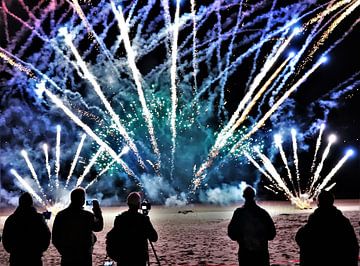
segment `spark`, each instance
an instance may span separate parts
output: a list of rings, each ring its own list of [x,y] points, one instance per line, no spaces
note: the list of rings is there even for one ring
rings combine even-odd
[[[50,183],[51,179],[51,168],[49,162],[48,147],[49,146],[45,143],[44,145],[43,143],[43,149],[45,157],[45,162],[48,175],[49,181]]]
[[[67,175],[66,181],[65,188],[67,188],[69,182],[75,168],[80,155],[80,153],[82,149],[84,142],[86,138],[86,134],[83,134],[82,136],[79,144],[75,155],[73,161],[72,161],[68,176]]]
[[[41,204],[46,208],[46,205],[44,201],[34,190],[17,172],[16,170],[12,169],[11,168],[10,172],[13,176],[14,175],[27,192],[29,192],[32,196],[33,197]]]
[[[154,128],[153,126],[151,113],[148,108],[140,79],[141,77],[140,71],[138,69],[135,62],[135,55],[130,43],[128,32],[124,18],[121,8],[119,9],[116,8],[114,3],[111,0],[111,6],[117,20],[118,20],[118,24],[127,54],[128,62],[133,75],[139,97],[143,110],[143,114],[148,127],[149,135],[150,133],[150,138],[155,155],[156,154],[158,161],[157,165],[157,169],[159,169],[161,165],[160,160],[160,153],[155,136]]]
[[[103,146],[106,151],[123,167],[125,171],[129,176],[136,177],[135,173],[128,167],[126,163],[121,160],[117,155],[115,151],[107,144],[96,135],[91,129],[91,128],[84,123],[68,108],[64,105],[62,101],[58,98],[46,88],[44,83],[37,84],[41,90],[54,102],[54,104],[64,111],[65,114],[70,118],[79,126],[101,146]]]
[[[300,183],[299,163],[299,161],[297,151],[296,131],[296,130],[292,128],[291,130],[292,142],[293,151],[294,161],[295,168],[296,172],[296,176],[298,191],[298,195],[300,195],[301,194]]]
[[[55,170],[55,175],[56,179],[55,180],[56,188],[60,187],[59,186],[59,180],[60,162],[60,150],[61,152],[60,146],[61,130],[61,126],[59,125],[57,125],[56,130],[57,128],[56,146],[56,153]]]
[[[323,122],[320,127],[319,133],[316,143],[314,155],[310,171],[312,175],[313,173],[313,172],[315,165],[318,152],[319,148],[321,144],[321,141],[324,129],[325,129],[325,125]]]
[[[95,164],[97,159],[104,150],[104,147],[100,147],[96,153],[92,158],[89,163],[84,170],[83,174],[79,177],[75,186],[75,187],[79,187],[83,181],[85,176],[90,172],[91,167]]]
[[[66,44],[69,46],[76,59],[79,66],[83,72],[85,77],[89,80],[98,96],[100,97],[106,109],[110,114],[118,129],[120,134],[123,136],[129,146],[133,151],[137,157],[140,165],[144,168],[144,163],[140,156],[136,147],[134,143],[131,139],[124,126],[122,125],[118,116],[114,111],[110,104],[107,100],[100,86],[93,75],[89,70],[72,41],[71,35],[67,32],[66,28],[62,28],[59,30],[59,34],[64,36]]]
[[[171,56],[172,62],[170,71],[171,75],[171,103],[172,101],[171,110],[170,124],[172,136],[172,140],[171,163],[171,172],[170,176],[173,177],[174,165],[174,160],[176,148],[176,121],[177,101],[178,103],[177,94],[177,87],[176,83],[177,73],[176,75],[177,67],[176,63],[178,55],[178,44],[179,24],[180,2],[180,0],[176,0],[176,6],[175,19],[173,27],[173,40],[172,45]]]
[[[23,151],[22,149],[21,154],[25,160],[28,167],[31,173],[33,178],[36,183],[42,194],[44,194],[43,189],[40,183],[37,175],[33,165],[30,160],[28,156],[28,154],[24,149]]]

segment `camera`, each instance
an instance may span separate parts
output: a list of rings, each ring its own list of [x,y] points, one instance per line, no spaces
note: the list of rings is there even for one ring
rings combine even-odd
[[[141,203],[141,210],[144,215],[148,215],[149,212],[151,208],[151,205],[149,201],[145,200]]]
[[[50,220],[51,216],[51,212],[49,211],[44,211],[42,214],[45,220]]]

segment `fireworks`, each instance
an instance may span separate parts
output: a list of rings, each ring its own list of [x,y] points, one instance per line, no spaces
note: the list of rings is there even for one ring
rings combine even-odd
[[[272,118],[306,81],[317,72],[331,51],[350,34],[359,20],[345,26],[344,34],[334,42],[330,37],[358,8],[358,1],[338,1],[314,6],[305,0],[294,3],[258,2],[217,0],[204,3],[161,0],[120,2],[116,1],[60,1],[56,3],[45,1],[30,6],[19,0],[25,16],[19,16],[10,3],[2,3],[4,22],[2,29],[6,40],[0,49],[0,58],[5,63],[1,71],[7,74],[3,81],[7,85],[1,95],[14,99],[21,95],[26,95],[20,104],[29,106],[38,121],[30,125],[36,133],[42,124],[51,125],[63,121],[56,131],[55,162],[52,170],[48,144],[43,144],[45,167],[37,173],[28,156],[23,156],[37,186],[43,202],[47,201],[41,191],[45,172],[52,191],[68,189],[73,175],[79,176],[75,185],[82,185],[90,171],[96,172],[96,177],[85,186],[88,188],[101,178],[114,191],[114,183],[120,180],[121,189],[141,188],[155,200],[162,202],[184,193],[193,196],[201,189],[221,186],[226,174],[236,176],[241,154],[245,154],[250,160],[251,147],[264,145],[262,126],[272,127]],[[300,181],[296,143],[293,139],[293,153],[296,172],[294,178],[288,168],[288,177],[297,191],[295,196],[300,197]],[[63,133],[67,136],[66,141],[74,143],[79,135],[83,136],[77,146],[71,147],[71,152],[60,150]],[[90,153],[89,162],[82,172],[75,170],[82,152]],[[314,162],[312,183],[317,184],[322,165]],[[64,177],[60,156],[64,161],[71,162],[69,170]],[[97,148],[96,152],[89,151],[91,145],[84,147],[85,135]],[[9,28],[8,16],[18,23],[19,30]],[[356,75],[349,82],[348,88],[338,88],[341,92],[353,89]],[[114,179],[105,174],[113,167],[118,167]],[[266,174],[282,181],[275,168]],[[277,140],[282,160],[287,165],[285,153]],[[288,53],[294,43],[301,46],[297,52]],[[36,147],[39,142],[39,136],[30,143]],[[256,152],[265,161],[260,148]],[[9,108],[9,117],[16,112]],[[8,164],[5,169],[17,168]]]
[[[353,154],[353,150],[348,150],[342,158],[330,171],[325,177],[321,177],[321,174],[325,160],[327,159],[329,154],[331,145],[336,141],[336,136],[331,134],[328,138],[328,143],[322,154],[320,162],[316,165],[318,151],[321,145],[321,138],[325,126],[323,123],[320,127],[320,132],[316,143],[314,156],[311,168],[309,173],[311,174],[310,179],[304,178],[300,178],[299,167],[299,161],[297,148],[296,131],[295,129],[291,129],[291,134],[293,153],[293,165],[295,169],[295,177],[292,175],[285,152],[284,152],[281,135],[277,134],[274,137],[274,143],[280,152],[281,158],[287,172],[287,179],[277,171],[275,166],[272,164],[270,159],[257,148],[254,149],[263,164],[265,168],[264,170],[249,153],[245,153],[245,155],[254,166],[261,171],[271,184],[268,189],[275,192],[282,192],[295,205],[300,209],[309,208],[312,206],[310,204],[323,189],[328,190],[332,189],[335,185],[335,183],[329,184],[333,177],[350,156]],[[316,167],[315,173],[312,171]],[[310,180],[310,182],[304,182],[306,180]],[[301,173],[305,176],[306,176],[306,173]]]

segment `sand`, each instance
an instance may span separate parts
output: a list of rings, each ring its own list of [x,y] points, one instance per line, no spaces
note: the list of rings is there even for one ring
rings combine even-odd
[[[150,213],[150,217],[159,235],[159,241],[153,244],[162,265],[237,265],[237,243],[230,240],[227,236],[227,226],[234,210],[238,206],[216,206],[194,205],[196,206],[176,207],[169,208],[157,206],[153,207]],[[298,265],[299,250],[294,240],[295,234],[299,227],[305,223],[308,216],[313,210],[297,210],[287,202],[260,202],[259,204],[269,212],[275,221],[277,232],[276,238],[269,243],[270,256],[272,265]],[[125,207],[108,207],[103,209],[105,227],[102,232],[96,233],[98,240],[94,247],[93,266],[103,265],[106,258],[105,247],[105,236],[112,226],[115,216],[120,212],[126,209]],[[359,200],[343,200],[336,201],[336,205],[350,220],[356,231],[359,242],[360,224]],[[43,259],[44,265],[60,265],[60,257],[56,249],[51,244],[49,248],[44,254]],[[6,219],[13,209],[1,209],[0,214],[0,232]],[[9,256],[0,243],[0,265],[7,265]],[[153,253],[149,245],[151,265],[156,265]],[[51,228],[53,218],[48,223]],[[189,209],[193,212],[185,212]]]

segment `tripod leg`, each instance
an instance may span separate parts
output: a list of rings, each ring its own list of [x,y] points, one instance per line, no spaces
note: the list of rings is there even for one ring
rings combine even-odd
[[[152,248],[154,254],[157,261],[157,264],[160,266],[160,262],[158,257],[157,256],[155,249],[152,242],[150,241],[149,241]]]

